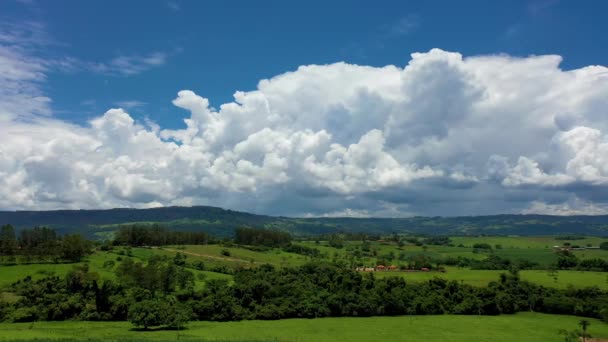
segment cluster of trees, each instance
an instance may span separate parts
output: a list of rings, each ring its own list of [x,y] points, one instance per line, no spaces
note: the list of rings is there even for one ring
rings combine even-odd
[[[435,263],[451,266],[466,267],[476,270],[508,270],[515,269],[519,270],[532,269],[540,269],[541,265],[535,262],[524,259],[513,260],[504,258],[494,254],[490,254],[487,258],[479,260],[460,256],[456,257],[449,257],[434,259]]]
[[[64,277],[51,276],[35,281],[29,276],[13,285],[11,290],[19,296],[19,300],[11,304],[0,303],[0,320],[15,322],[26,322],[40,320],[64,320],[68,319],[91,320],[129,320],[137,326],[147,328],[153,326],[162,326],[178,328],[186,321],[191,319],[190,306],[179,299],[184,295],[189,298],[194,291],[194,275],[182,266],[183,256],[172,259],[154,256],[146,263],[133,262],[130,258],[124,258],[115,271],[117,281],[101,280],[97,273],[89,271],[88,264],[76,266]]]
[[[528,311],[602,318],[608,318],[608,293],[596,287],[566,290],[547,288],[521,280],[516,272],[502,274],[498,280],[480,288],[438,278],[421,283],[408,283],[401,277],[376,278],[373,273],[361,274],[337,263],[315,262],[300,267],[276,269],[272,265],[236,270],[233,283],[223,280],[209,280],[203,290],[196,290],[187,270],[176,264],[176,260],[158,258],[141,265],[125,259],[117,268],[117,281],[100,280],[98,275],[83,267],[76,268],[63,279],[53,276],[34,281],[30,277],[13,285],[13,289],[20,297],[15,303],[0,305],[0,318],[9,321],[57,320],[72,319],[101,320],[128,320],[145,328],[158,325],[178,327],[189,319],[223,321],[249,319],[273,319],[305,317],[449,314],[494,315]]]
[[[332,239],[339,239],[343,241],[374,241],[382,239],[380,234],[367,233],[359,232],[339,232],[337,233],[319,234],[311,237],[310,239],[314,241],[328,241]]]
[[[55,262],[64,261],[76,262],[81,260],[85,256],[91,252],[93,245],[78,234],[70,234],[60,237],[53,228],[41,227],[37,227],[30,229],[24,229],[20,231],[18,237],[14,228],[10,225],[5,225],[0,228],[0,255],[8,256],[4,262],[12,263],[16,262],[16,256],[22,257],[24,262],[28,262],[32,259],[43,260],[51,260]]]
[[[559,235],[554,238],[556,240],[581,240],[587,238],[583,235]]]
[[[451,246],[452,242],[450,238],[446,236],[431,236],[426,238],[425,238],[420,242],[425,245],[434,245]]]
[[[308,246],[290,244],[290,245],[283,247],[283,251],[307,256],[313,258],[317,258],[321,256],[321,253],[319,249],[315,248],[307,247]]]
[[[289,245],[291,242],[292,238],[289,233],[277,230],[248,228],[246,227],[240,227],[235,230],[235,236],[234,241],[236,244],[272,247],[283,247]]]
[[[582,259],[577,258],[575,254],[567,250],[563,250],[558,252],[558,259],[556,265],[557,268],[562,269],[574,269],[584,271],[593,271],[608,272],[608,262],[600,258]]]
[[[198,245],[210,243],[210,238],[208,234],[204,232],[192,232],[172,231],[158,224],[147,225],[143,224],[136,224],[132,225],[122,225],[115,234],[113,243],[116,245],[143,246],[181,245],[183,244]]]

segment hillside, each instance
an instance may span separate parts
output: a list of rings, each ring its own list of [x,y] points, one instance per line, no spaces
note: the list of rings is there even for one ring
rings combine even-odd
[[[371,218],[298,218],[276,217],[241,212],[206,206],[194,207],[169,207],[145,209],[73,210],[39,211],[0,211],[0,224],[10,223],[18,229],[42,225],[52,227],[62,233],[81,232],[88,236],[94,236],[115,230],[118,225],[129,223],[160,223],[174,229],[190,231],[195,230],[202,230],[218,236],[229,236],[237,226],[244,226],[274,228],[288,231],[296,235],[307,235],[338,232],[397,233],[413,233],[463,235],[551,235],[567,233],[608,236],[608,216],[559,216],[537,215],[505,215],[454,217]]]

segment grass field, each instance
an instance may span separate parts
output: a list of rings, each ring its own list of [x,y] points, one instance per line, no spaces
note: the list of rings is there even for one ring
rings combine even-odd
[[[548,287],[563,288],[567,288],[570,284],[576,288],[592,286],[596,286],[604,290],[608,290],[608,273],[599,272],[577,271],[569,271],[561,270],[556,273],[557,281],[545,271],[537,270],[522,270],[520,274],[521,279]],[[453,280],[475,286],[486,286],[489,282],[498,280],[501,273],[505,273],[507,271],[495,270],[471,270],[466,268],[448,267],[446,273],[432,272],[375,272],[374,275],[378,278],[394,276],[400,276],[412,282],[418,282],[427,281],[436,277],[448,280]]]
[[[206,255],[223,258],[241,260],[247,263],[265,263],[272,264],[276,266],[286,265],[295,266],[301,265],[307,262],[308,258],[298,254],[284,252],[278,249],[263,252],[253,251],[247,249],[235,247],[225,247],[218,245],[190,245],[182,247],[181,251],[195,254],[204,255],[200,257],[188,253],[188,258],[197,259],[208,262],[214,260],[204,256]],[[222,255],[222,250],[227,250],[231,255],[227,257]]]
[[[189,265],[196,261],[202,261],[207,269],[216,266],[236,267],[241,266],[249,267],[269,262],[277,267],[302,265],[311,259],[301,255],[284,252],[278,249],[263,252],[259,252],[237,247],[225,247],[218,245],[201,245],[199,246],[165,247],[170,249],[131,248],[132,257],[141,260],[146,260],[153,255],[162,255],[173,258],[177,252],[186,253]],[[549,287],[565,288],[571,285],[575,287],[596,286],[608,290],[608,273],[569,271],[558,271],[556,280],[545,271],[533,271],[528,270],[520,272],[522,279]],[[484,286],[488,283],[496,280],[503,271],[481,270],[472,270],[464,268],[448,267],[446,273],[427,272],[403,272],[375,273],[378,278],[393,275],[402,276],[411,281],[425,281],[437,276],[477,286]],[[54,264],[50,263],[7,266],[0,266],[0,290],[29,275],[36,279],[52,274],[63,276],[77,264]],[[433,257],[458,256],[484,258],[488,255],[473,253],[469,247],[429,246],[425,249],[419,246],[408,245],[400,248],[396,245],[373,242],[370,247],[380,255],[392,252],[396,255],[402,253],[408,256],[422,254]],[[504,248],[494,251],[499,256],[511,259],[526,259],[547,265],[555,261],[556,256],[552,249],[538,248]],[[82,261],[89,263],[91,272],[97,272],[102,279],[114,279],[114,267],[104,267],[105,262],[128,256],[116,254],[122,249],[118,248],[113,252],[96,252]],[[303,242],[302,245],[317,248],[330,260],[336,255],[339,260],[347,261],[347,251],[361,246],[361,242],[348,242],[343,249],[330,248],[324,241],[317,245],[313,242]],[[190,269],[195,274],[196,288],[203,288],[205,280],[218,279],[231,279],[231,276],[214,272],[207,272]],[[547,241],[547,238],[520,237],[516,238],[504,237],[485,237],[483,241],[499,242],[520,241],[520,246],[525,246],[532,240],[532,246],[539,241]],[[575,251],[579,258],[603,257],[608,258],[608,251],[598,250]],[[375,265],[376,257],[357,259],[369,265]],[[223,250],[229,251],[229,258],[221,254]],[[466,238],[475,242],[479,238]],[[395,259],[395,265],[401,262]]]
[[[456,245],[462,244],[466,247],[470,247],[476,243],[487,243],[493,246],[500,244],[503,248],[512,249],[535,248],[545,248],[549,249],[557,245],[561,245],[565,242],[568,242],[574,245],[586,246],[588,244],[598,247],[601,242],[608,241],[608,239],[597,237],[588,237],[578,240],[556,240],[555,237],[503,237],[498,236],[494,237],[484,236],[482,237],[451,237],[452,242]]]
[[[31,276],[35,280],[51,275],[56,275],[62,277],[75,267],[88,262],[90,272],[94,272],[98,273],[101,279],[115,279],[115,267],[104,267],[105,261],[114,261],[118,266],[117,257],[126,258],[128,257],[109,252],[99,252],[99,251],[85,258],[81,263],[59,264],[48,263],[42,264],[23,264],[8,266],[0,266],[0,290],[5,289],[13,283],[26,277]],[[220,279],[232,279],[232,276],[220,273],[190,269],[194,274],[197,289],[203,287],[205,280]],[[165,252],[158,250],[154,250],[139,248],[133,248],[133,256],[135,259],[146,260],[154,254],[165,254],[172,257],[177,253],[171,252]],[[198,276],[202,274],[203,280]]]
[[[187,329],[179,332],[179,340],[190,341],[210,340],[215,341],[329,341],[423,341],[427,342],[440,341],[513,342],[564,341],[558,333],[560,329],[576,330],[580,317],[538,314],[532,313],[521,313],[514,315],[490,316],[412,316],[357,318],[294,319],[273,321],[209,322],[190,322]],[[119,339],[130,340],[172,341],[178,339],[177,331],[134,331],[128,322],[48,322],[0,324],[0,340],[29,340],[39,338],[57,339],[62,338],[72,338],[110,341]],[[608,337],[608,325],[597,320],[589,319],[591,323],[588,331],[595,337]]]

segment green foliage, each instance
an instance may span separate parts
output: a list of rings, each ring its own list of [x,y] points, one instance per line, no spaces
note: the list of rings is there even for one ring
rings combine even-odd
[[[449,237],[445,236],[432,236],[430,237],[424,238],[421,242],[426,245],[449,245],[451,244],[451,240]]]
[[[201,244],[205,244],[209,242],[209,237],[207,233],[203,232],[191,232],[171,231],[163,226],[156,224],[149,225],[137,224],[131,225],[124,225],[115,233],[114,244],[118,245],[139,246],[159,246],[173,244],[190,244],[194,245]]]
[[[311,248],[306,246],[294,244],[291,244],[283,248],[283,251],[290,253],[293,253],[307,256],[315,258],[320,257],[320,253],[319,249],[315,248]]]
[[[63,237],[61,241],[61,256],[63,260],[67,260],[73,262],[77,262],[81,260],[85,255],[90,254],[92,244],[88,241],[82,238],[82,236],[77,234],[70,234]]]
[[[476,249],[491,250],[492,248],[492,246],[490,244],[486,243],[475,243],[474,245],[473,243],[473,248]]]
[[[156,327],[161,326],[167,328],[181,329],[190,319],[191,315],[191,311],[188,306],[178,303],[172,298],[153,298],[136,302],[129,307],[129,314],[128,318],[130,322],[136,326],[146,329],[150,327]]]
[[[0,234],[0,255],[15,255],[17,248],[17,242],[14,228],[10,225],[5,225],[1,227]]]
[[[173,292],[177,289],[185,289],[194,287],[194,276],[192,272],[174,264],[176,263],[170,263],[166,257],[154,256],[148,260],[147,264],[139,262],[135,262],[130,258],[124,259],[116,269],[117,280],[126,287],[139,287],[151,291],[160,291],[163,293],[169,293]]]
[[[254,245],[270,247],[278,247],[287,246],[291,241],[291,236],[289,233],[277,230],[263,229],[240,227],[235,230],[235,235],[234,242],[243,245]]]
[[[74,262],[78,262],[85,256],[91,253],[92,245],[91,243],[78,234],[69,234],[62,237],[59,237],[54,229],[43,227],[36,227],[32,229],[27,229],[21,230],[18,241],[16,238],[15,231],[11,225],[3,225],[0,231],[0,256],[10,256],[7,260],[11,264],[16,264],[17,257],[23,257],[26,262],[30,262],[34,259],[39,261],[46,260],[57,262],[61,261]]]

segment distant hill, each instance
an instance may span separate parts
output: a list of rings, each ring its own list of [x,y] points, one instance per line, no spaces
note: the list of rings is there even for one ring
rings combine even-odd
[[[79,232],[89,237],[102,238],[117,229],[118,225],[132,223],[160,223],[172,229],[188,231],[196,230],[205,231],[217,236],[230,236],[235,228],[241,226],[272,228],[284,230],[300,236],[324,233],[343,232],[394,233],[415,233],[455,235],[539,235],[578,234],[608,236],[608,216],[499,215],[483,216],[449,217],[375,218],[294,218],[259,215],[206,206],[193,207],[167,207],[147,209],[71,210],[41,211],[0,211],[0,224],[11,224],[19,229],[37,226],[47,226],[55,228],[61,233]]]

